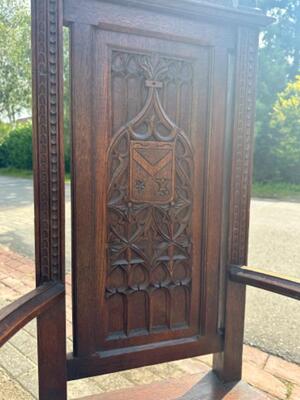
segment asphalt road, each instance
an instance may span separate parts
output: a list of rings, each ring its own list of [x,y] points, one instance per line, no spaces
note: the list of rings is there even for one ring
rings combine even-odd
[[[292,202],[252,199],[251,210],[249,264],[272,271],[300,278],[300,202]],[[253,288],[247,288],[247,299],[245,341],[271,353],[279,355],[289,360],[300,363],[300,302]],[[30,180],[5,177],[0,176],[0,245],[5,246],[16,252],[34,258],[33,211],[32,183]],[[66,258],[67,270],[70,270],[70,186],[66,184]]]
[[[300,278],[300,202],[291,202],[253,199],[251,206],[249,256],[249,265],[293,277]],[[247,301],[245,341],[259,347],[266,351],[280,355],[289,360],[300,363],[300,302],[279,295],[253,288],[247,288]]]

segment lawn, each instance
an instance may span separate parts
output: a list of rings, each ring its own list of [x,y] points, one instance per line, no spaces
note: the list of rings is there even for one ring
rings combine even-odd
[[[286,183],[282,182],[274,183],[262,183],[254,182],[252,188],[252,197],[262,198],[277,199],[291,200],[300,201],[300,185]]]
[[[21,178],[32,178],[33,173],[31,170],[27,170],[12,168],[0,168],[0,175],[3,176],[9,176]]]

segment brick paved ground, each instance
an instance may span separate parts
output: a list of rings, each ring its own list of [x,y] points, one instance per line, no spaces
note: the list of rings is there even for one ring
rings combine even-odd
[[[0,400],[24,400],[35,399],[37,395],[37,366],[36,343],[36,331],[35,322],[31,322],[0,349]],[[68,384],[69,399],[91,395],[158,381],[168,378],[178,378],[191,374],[202,374],[210,371],[211,361],[211,356],[205,356],[128,371],[72,382]],[[244,346],[244,353],[243,376],[248,383],[268,394],[269,399],[275,399],[300,400],[300,366],[263,352],[253,347]],[[0,247],[0,308],[24,294],[34,287],[34,267],[32,261],[8,250]],[[70,296],[71,287],[70,282],[70,275],[67,275],[67,318],[68,350],[71,351],[72,347],[71,303]]]

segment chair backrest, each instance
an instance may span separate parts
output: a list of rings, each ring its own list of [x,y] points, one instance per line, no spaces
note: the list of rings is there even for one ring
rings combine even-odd
[[[224,381],[233,381],[241,378],[242,350],[246,283],[300,299],[300,284],[242,267],[247,262],[247,251],[255,93],[256,62],[259,28],[270,21],[258,10],[238,5],[230,0],[183,0],[172,2],[165,0],[84,0],[32,0],[33,76],[33,121],[34,127],[37,290],[0,314],[0,345],[32,318],[38,316],[40,399],[66,399],[66,379],[74,379],[214,352],[214,369]],[[70,29],[72,178],[72,268],[74,352],[65,358],[64,242],[63,83],[63,23]]]
[[[261,13],[233,7],[227,2],[211,2],[205,6],[199,2],[185,2],[95,1],[65,0],[63,6],[63,21],[70,28],[72,137],[72,254],[74,325],[74,353],[69,361],[71,378],[85,376],[87,359],[94,365],[87,372],[97,374],[208,353],[221,353],[224,349],[224,312],[226,297],[226,265],[246,263],[251,160],[258,25],[265,21]],[[237,314],[243,315],[244,301],[234,300]],[[237,330],[241,345],[243,327],[241,323]]]
[[[233,6],[230,1],[148,1],[43,0],[33,2],[34,40],[34,79],[36,92],[36,179],[38,283],[51,279],[63,279],[63,246],[62,73],[62,22],[70,28],[71,70],[72,160],[72,252],[74,352],[68,359],[68,375],[71,379],[208,353],[215,353],[215,368],[221,372],[225,362],[229,379],[239,378],[243,332],[244,288],[228,284],[226,270],[227,264],[246,264],[255,87],[256,58],[259,26],[266,23],[266,18],[257,10]],[[225,324],[228,338],[224,341]]]

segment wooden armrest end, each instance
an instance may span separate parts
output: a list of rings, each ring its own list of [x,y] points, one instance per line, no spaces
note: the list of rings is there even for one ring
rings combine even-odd
[[[37,288],[0,310],[0,347],[14,335],[18,331],[29,322],[36,317],[37,317],[63,297],[65,293],[64,285],[59,282],[48,282]]]
[[[229,265],[229,278],[231,281],[252,286],[260,288],[266,290],[289,297],[300,300],[300,280],[276,274],[271,273],[251,267],[245,266]]]

